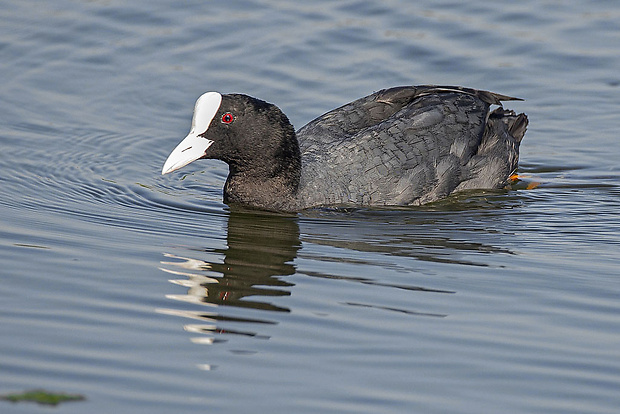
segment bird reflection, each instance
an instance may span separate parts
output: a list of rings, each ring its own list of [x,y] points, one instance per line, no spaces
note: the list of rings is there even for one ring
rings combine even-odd
[[[295,217],[269,214],[255,211],[246,211],[233,208],[230,213],[228,225],[227,248],[206,251],[190,250],[195,253],[194,257],[187,257],[187,252],[183,255],[165,254],[167,260],[162,261],[161,270],[176,277],[170,282],[187,288],[187,293],[183,295],[166,295],[169,299],[201,305],[206,308],[199,310],[158,309],[159,312],[194,319],[197,323],[184,325],[185,330],[197,334],[204,334],[191,340],[197,343],[209,344],[220,341],[218,334],[228,334],[248,336],[263,339],[268,337],[249,330],[224,328],[218,325],[227,322],[239,322],[253,324],[274,324],[275,322],[268,319],[225,316],[219,307],[228,306],[239,308],[248,308],[266,311],[289,312],[289,309],[278,305],[268,298],[289,296],[292,283],[285,281],[284,277],[295,273],[294,260],[301,245],[299,238],[299,226]],[[219,258],[223,257],[223,261],[202,259],[206,256]]]
[[[211,269],[222,275],[217,284],[209,286],[209,291],[205,299],[209,303],[278,311],[289,311],[264,300],[258,301],[249,300],[246,298],[253,296],[269,297],[290,295],[290,290],[284,289],[293,285],[281,278],[295,273],[293,262],[301,245],[299,238],[299,227],[294,217],[268,215],[268,213],[252,213],[236,210],[231,212],[228,224],[228,249],[214,251],[225,256],[223,264],[211,263]]]
[[[451,295],[455,293],[447,283],[433,283],[432,276],[439,268],[435,263],[452,265],[484,267],[497,266],[497,261],[488,261],[489,257],[508,256],[515,254],[511,249],[512,233],[497,230],[509,214],[509,205],[478,201],[454,212],[451,205],[412,210],[310,211],[301,216],[289,216],[232,207],[228,218],[226,248],[214,249],[185,248],[166,254],[160,269],[172,276],[171,282],[187,289],[183,294],[166,295],[170,299],[187,304],[179,309],[159,309],[160,313],[180,316],[193,321],[184,325],[185,330],[193,334],[192,342],[206,344],[227,341],[235,336],[268,339],[270,330],[265,326],[277,324],[282,313],[291,312],[285,305],[292,302],[281,298],[290,296],[293,284],[288,276],[295,274],[302,277],[342,281],[368,287],[375,294],[338,302],[344,306],[416,317],[445,318],[446,313],[418,309],[415,295]],[[394,292],[411,292],[413,300],[404,306],[393,305],[390,295],[385,295],[386,290]],[[300,270],[295,264],[298,257],[306,261]],[[398,272],[399,277],[385,276],[383,271]],[[301,253],[300,232],[306,247]],[[256,352],[248,349],[235,349],[240,353]],[[421,274],[426,282],[421,286]],[[413,260],[400,260],[404,256]],[[359,274],[353,269],[363,269]],[[403,273],[412,277],[401,277]]]

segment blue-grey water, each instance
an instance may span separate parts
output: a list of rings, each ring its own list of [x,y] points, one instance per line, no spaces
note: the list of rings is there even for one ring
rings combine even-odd
[[[618,413],[620,399],[620,9],[610,1],[312,1],[23,1],[0,1],[0,395],[36,388],[84,395],[87,401],[62,404],[56,412],[241,413]],[[220,201],[227,165],[201,160],[176,173],[160,176],[163,160],[189,130],[194,100],[205,91],[241,92],[278,104],[297,127],[337,106],[387,86],[431,83],[464,85],[525,98],[506,106],[529,114],[530,127],[521,148],[521,182],[511,191],[466,194],[428,207],[394,210],[316,211],[290,216],[232,210]],[[0,413],[49,412],[45,407],[0,401]]]

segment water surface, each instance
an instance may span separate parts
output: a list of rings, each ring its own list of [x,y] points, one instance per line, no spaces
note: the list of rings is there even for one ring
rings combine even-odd
[[[148,412],[443,413],[615,413],[620,405],[620,291],[618,280],[620,233],[618,118],[620,111],[620,12],[608,2],[523,1],[518,3],[460,2],[263,2],[77,1],[5,2],[0,9],[0,126],[0,265],[0,313],[4,335],[0,343],[0,393],[39,388],[86,395],[87,401],[61,405],[62,412]],[[399,84],[461,84],[526,98],[508,106],[528,113],[531,125],[521,148],[521,182],[511,191],[468,193],[433,205],[410,209],[313,211],[291,216],[232,209],[221,203],[221,189],[228,170],[223,162],[199,161],[172,175],[159,175],[166,156],[189,129],[194,100],[205,91],[242,92],[278,104],[298,128],[328,110],[379,89]],[[30,412],[37,407],[2,402],[1,412]]]

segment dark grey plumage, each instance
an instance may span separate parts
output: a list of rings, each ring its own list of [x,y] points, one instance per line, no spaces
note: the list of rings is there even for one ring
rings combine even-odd
[[[235,121],[228,125],[213,121],[203,136],[215,142],[202,157],[222,159],[229,164],[230,170],[224,190],[224,200],[228,203],[239,203],[270,210],[292,211],[321,206],[367,206],[418,205],[438,200],[452,193],[464,190],[504,188],[517,167],[519,147],[528,123],[526,115],[501,108],[502,101],[518,99],[490,92],[458,87],[434,86],[407,86],[382,90],[326,113],[295,132],[284,114],[274,105],[243,95],[223,95],[221,106],[214,119],[228,112],[235,114]],[[488,108],[494,104],[501,107],[490,113]]]
[[[501,105],[501,101],[518,99],[489,92],[457,87],[418,86],[414,87],[400,87],[383,90],[334,110],[312,121],[297,132],[302,156],[302,176],[298,196],[299,202],[305,206],[338,204],[381,205],[418,205],[438,200],[454,192],[469,189],[491,189],[505,187],[510,175],[517,167],[519,146],[527,125],[527,116],[498,108],[491,116],[488,110],[491,104]],[[338,166],[338,172],[329,166]]]

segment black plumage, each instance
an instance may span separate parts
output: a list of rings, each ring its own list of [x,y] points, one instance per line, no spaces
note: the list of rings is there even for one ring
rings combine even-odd
[[[221,104],[208,128],[201,136],[213,142],[201,158],[220,159],[228,163],[230,170],[224,189],[224,202],[238,203],[269,210],[293,211],[322,206],[367,206],[418,205],[438,200],[455,192],[472,189],[493,189],[505,187],[517,167],[519,147],[528,123],[526,115],[502,109],[501,101],[518,99],[490,92],[458,87],[434,86],[407,86],[382,90],[333,110],[317,118],[295,132],[287,118],[276,106],[245,95],[222,95]],[[225,123],[218,120],[226,113],[234,115],[234,122]],[[490,114],[490,105],[501,106]]]

